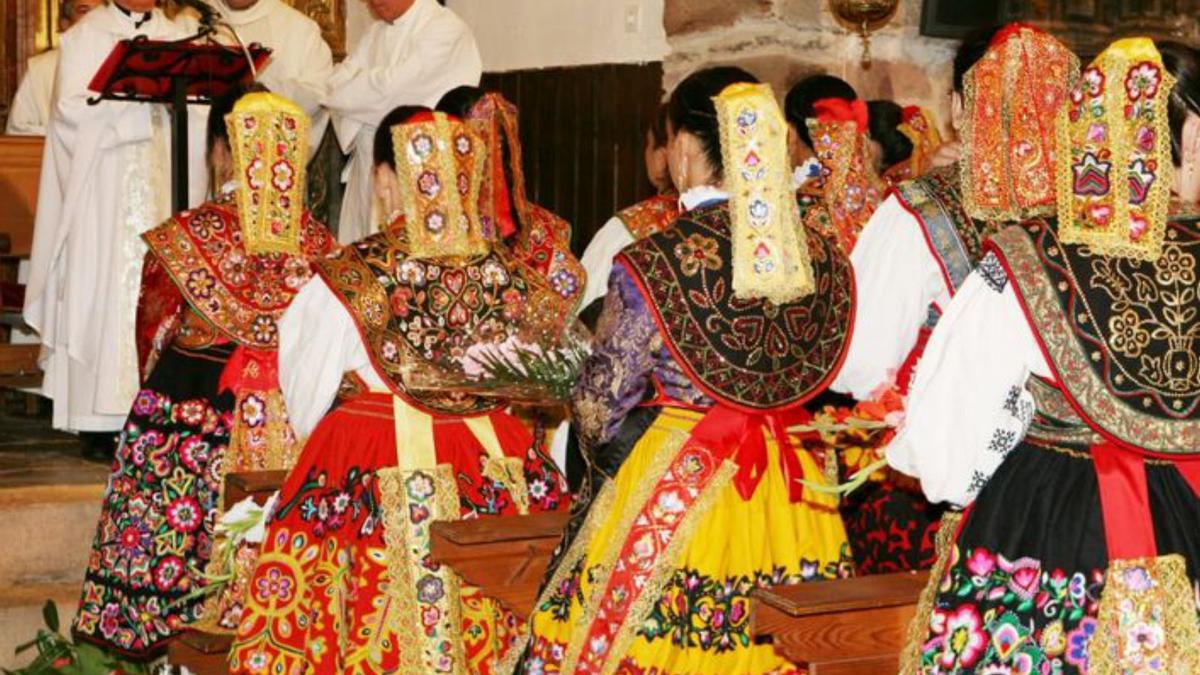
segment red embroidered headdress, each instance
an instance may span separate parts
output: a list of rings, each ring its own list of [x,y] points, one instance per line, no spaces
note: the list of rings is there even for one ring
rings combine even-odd
[[[932,112],[916,106],[906,106],[902,112],[902,122],[897,129],[913,144],[912,153],[908,159],[888,168],[885,172],[885,178],[894,184],[924,175],[929,168],[933,155],[942,144],[942,139]]]
[[[1054,212],[1056,202],[1054,177],[1057,158],[1057,140],[1054,128],[1056,118],[1078,76],[1079,66],[1077,57],[1059,41],[1042,31],[1023,24],[1013,24],[998,32],[984,57],[969,70],[964,79],[965,95],[964,158],[960,165],[963,202],[969,215],[979,220],[1017,221]]]
[[[813,106],[817,117],[807,120],[817,159],[830,171],[823,200],[843,250],[850,251],[859,232],[873,213],[881,198],[885,186],[870,164],[867,145],[869,116],[866,103],[862,100],[850,101],[832,98],[817,101]]]

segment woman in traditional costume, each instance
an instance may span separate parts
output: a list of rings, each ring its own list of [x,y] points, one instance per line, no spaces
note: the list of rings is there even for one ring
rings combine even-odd
[[[933,161],[938,149],[944,144],[932,111],[915,106],[906,106],[900,109],[900,122],[895,131],[905,138],[912,150],[898,161],[889,161],[885,158],[882,176],[892,186],[922,176],[933,167]],[[872,131],[873,138],[876,132]]]
[[[1200,56],[1188,47],[1136,38],[1115,42],[1088,67],[1058,114],[1057,215],[1009,227],[993,237],[977,270],[968,277],[935,330],[918,370],[905,423],[886,455],[893,467],[918,478],[928,498],[966,508],[960,524],[939,534],[940,555],[914,625],[902,672],[1200,673],[1196,586],[1200,571],[1200,303],[1196,296],[1200,241]]]
[[[225,474],[239,470],[277,470],[289,467],[299,451],[283,405],[276,374],[277,320],[311,275],[310,261],[334,249],[333,237],[303,209],[309,120],[298,106],[273,94],[253,93],[215,105],[209,126],[210,159],[222,190],[214,200],[180,214],[142,236],[150,249],[145,260],[138,316],[139,351],[146,376],[123,431],[86,575],[74,631],[79,637],[133,657],[152,656],[184,628],[201,617],[206,602],[199,592],[212,547]],[[236,612],[236,598],[223,609]]]
[[[892,189],[861,232],[852,254],[859,305],[847,358],[831,388],[868,402],[892,392],[907,393],[913,368],[939,316],[981,257],[984,240],[1002,226],[998,221],[1044,215],[1054,208],[1056,192],[1052,162],[1058,143],[1050,120],[1065,100],[1078,72],[1078,59],[1054,37],[1032,27],[1016,24],[964,44],[955,58],[954,125],[965,140],[962,163],[936,169]],[[935,540],[942,509],[927,502],[909,478],[885,470],[844,499],[843,513],[861,574],[928,568],[936,558]],[[840,454],[844,475],[874,465],[883,446],[875,444],[860,451],[852,448]],[[1009,162],[1009,149],[1021,147],[1039,161]],[[980,177],[989,181],[969,190],[960,187]],[[1048,120],[1030,125],[1029,120]]]
[[[519,628],[514,617],[463,584],[452,570],[429,562],[430,526],[434,521],[509,515],[557,509],[565,504],[565,482],[526,427],[506,410],[506,401],[453,390],[410,387],[408,377],[413,367],[461,372],[467,353],[478,345],[506,343],[524,323],[562,324],[571,313],[561,296],[503,245],[486,235],[478,207],[489,147],[466,122],[442,114],[398,109],[383,120],[376,138],[376,191],[392,222],[381,232],[348,246],[317,264],[318,276],[304,288],[280,324],[282,389],[299,433],[312,434],[282,490],[268,529],[230,661],[235,673],[490,673]],[[361,390],[329,411],[345,376]]]
[[[853,289],[848,261],[831,242],[802,227],[789,177],[785,122],[771,90],[738,68],[715,68],[692,74],[670,98],[671,168],[686,211],[669,229],[630,245],[616,259],[592,357],[586,362],[572,403],[585,455],[595,462],[607,461],[593,454],[622,435],[631,439],[632,451],[597,494],[579,532],[551,573],[530,620],[531,641],[520,665],[524,672],[767,673],[792,669],[767,645],[755,645],[749,633],[749,592],[758,587],[840,577],[851,569],[845,535],[834,499],[805,488],[800,479],[822,482],[819,463],[786,428],[807,418],[803,403],[823,390],[840,363],[853,313]]]

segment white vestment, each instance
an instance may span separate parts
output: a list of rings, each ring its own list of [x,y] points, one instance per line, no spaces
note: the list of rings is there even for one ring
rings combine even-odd
[[[89,83],[118,41],[140,35],[169,41],[189,36],[187,27],[170,21],[157,9],[141,26],[112,4],[94,9],[62,37],[54,100],[44,153],[31,262],[24,312],[26,322],[39,333],[42,345],[43,393],[54,400],[53,427],[81,431],[118,431],[139,385],[134,331],[142,261],[145,249],[139,235],[170,216],[170,149],[169,116],[164,106],[110,101],[89,106]],[[202,139],[208,108],[193,106],[189,111],[191,203],[203,200],[207,177]]]
[[[482,63],[473,34],[459,17],[433,0],[417,0],[405,14],[393,22],[376,21],[345,61],[334,68],[326,105],[332,113],[335,131],[344,151],[352,155],[343,178],[346,185],[338,228],[338,241],[349,243],[378,231],[381,216],[373,213],[375,201],[372,191],[373,149],[374,134],[382,118],[394,108],[404,105],[434,106],[447,91],[462,85],[478,86],[482,72]]]
[[[60,54],[56,48],[28,58],[26,70],[11,104],[6,130],[7,135],[34,136],[44,136],[49,119],[55,78]]]
[[[327,95],[329,79],[333,71],[333,60],[331,50],[323,38],[319,26],[314,20],[280,0],[259,0],[247,10],[237,11],[222,6],[221,13],[228,24],[233,27],[246,45],[258,43],[273,50],[269,60],[259,74],[258,80],[272,91],[293,101],[303,108],[313,121],[310,152],[316,152],[329,118],[320,105]],[[232,40],[222,32],[222,42]]]

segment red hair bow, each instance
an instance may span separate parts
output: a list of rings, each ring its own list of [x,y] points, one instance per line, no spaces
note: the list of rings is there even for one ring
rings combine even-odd
[[[869,121],[869,114],[866,102],[862,100],[849,101],[839,98],[828,98],[819,100],[814,103],[814,112],[818,121],[823,123],[855,121],[858,132],[863,133],[867,132]]]
[[[1045,32],[1038,28],[1027,23],[1019,22],[1014,22],[1006,25],[995,34],[990,43],[989,47],[996,47],[1002,45],[1019,34],[1022,30],[1026,30],[1040,34]]]

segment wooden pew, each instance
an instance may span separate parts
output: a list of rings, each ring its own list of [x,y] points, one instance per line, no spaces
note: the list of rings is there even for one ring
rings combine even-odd
[[[536,602],[538,589],[551,556],[560,539],[569,517],[566,513],[553,512],[509,517],[437,522],[431,526],[432,557],[435,562],[450,566],[469,584],[479,587],[485,596],[494,598],[523,620],[528,618]]]
[[[218,675],[228,672],[227,658],[232,642],[232,636],[192,630],[185,633],[168,646],[168,660],[170,664],[187,668],[193,675]],[[250,496],[260,505],[265,504],[273,492],[280,489],[286,477],[286,471],[232,473],[226,476],[223,502],[226,509]]]
[[[898,672],[900,654],[906,640],[909,623],[915,613],[919,596],[928,579],[928,572],[881,575],[812,583],[754,591],[752,598],[752,633],[757,638],[770,638],[777,653],[807,670],[808,675],[869,675]]]
[[[0,231],[6,234],[9,239],[9,249],[5,254],[16,257],[28,257],[32,245],[34,218],[36,208],[44,141],[42,137],[0,136]]]

